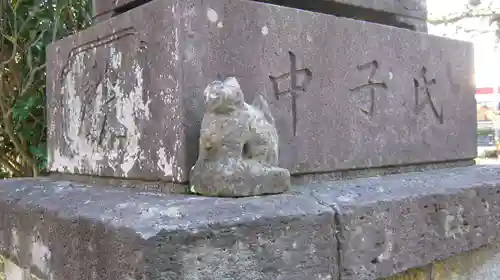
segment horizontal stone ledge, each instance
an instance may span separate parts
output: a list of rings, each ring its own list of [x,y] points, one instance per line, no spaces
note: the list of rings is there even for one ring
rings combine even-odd
[[[323,182],[296,187],[291,193],[280,195],[237,199],[215,198],[135,192],[128,189],[95,187],[67,181],[54,181],[47,178],[33,179],[17,179],[0,181],[0,242],[1,254],[14,263],[43,279],[159,279],[207,279],[358,279],[377,279],[397,274],[411,268],[420,267],[490,243],[497,237],[497,230],[500,223],[500,167],[471,166],[342,181]]]
[[[411,268],[422,267],[437,260],[442,260],[454,255],[474,249],[491,242],[496,238],[500,222],[500,167],[471,166],[351,180],[316,184],[305,187],[300,191],[304,194],[309,194],[316,198],[320,204],[329,206],[336,211],[336,226],[339,252],[340,279],[376,279],[393,275]]]
[[[76,183],[43,179],[0,180],[0,246],[2,254],[21,267],[29,267],[32,273],[43,279],[63,280],[114,279],[284,279],[335,279],[337,250],[334,243],[333,211],[304,196],[288,194],[284,195],[238,199],[227,199],[177,195],[173,196],[133,192],[129,190],[86,186]]]

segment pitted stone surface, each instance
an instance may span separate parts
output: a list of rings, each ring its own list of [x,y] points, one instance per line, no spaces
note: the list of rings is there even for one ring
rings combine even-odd
[[[203,90],[208,83],[220,77],[237,76],[247,100],[253,100],[256,94],[263,94],[275,118],[280,140],[280,166],[289,170],[292,175],[397,165],[472,159],[476,154],[476,125],[471,44],[380,25],[250,1],[188,1],[158,0],[141,6],[49,46],[48,58],[49,142],[50,171],[153,180],[187,182],[189,170],[195,163],[198,149],[197,142],[203,111]]]
[[[17,179],[0,181],[0,254],[7,257],[20,267],[29,267],[32,274],[53,279],[206,279],[344,279],[369,280],[394,275],[410,268],[423,267],[436,261],[498,241],[497,230],[500,223],[500,167],[474,166],[307,185],[294,189],[293,193],[265,197],[232,199],[130,192],[123,189],[110,189],[47,179]]]
[[[427,9],[426,0],[258,0],[263,2],[316,12],[324,13],[342,17],[365,21],[423,32],[427,32],[426,20],[427,16]]]
[[[308,10],[329,12],[329,3],[338,3],[347,5],[351,7],[357,7],[365,9],[383,12],[397,15],[422,19],[427,19],[427,9],[425,0],[340,0],[321,0],[317,1],[305,0],[261,0],[259,1],[280,5],[302,7]],[[94,8],[94,15],[97,16],[108,13],[115,13],[119,12],[128,6],[131,7],[136,7],[152,0],[94,0],[93,6]]]
[[[197,2],[191,19],[194,26],[201,26],[195,33],[209,40],[195,45],[197,49],[207,50],[206,54],[194,60],[199,64],[198,79],[190,79],[190,86],[217,74],[238,76],[244,94],[263,93],[275,117],[280,139],[280,164],[295,174],[428,162],[445,161],[466,158],[474,158],[477,150],[475,134],[476,120],[474,114],[472,48],[471,44],[385,26],[254,2],[225,1],[209,2]],[[207,11],[218,16],[217,21],[207,23],[200,15]]]
[[[136,8],[132,12],[121,15],[108,22],[104,22],[49,46],[47,57],[49,71],[47,86],[49,117],[49,170],[65,173],[96,175],[134,179],[157,180],[182,183],[187,182],[189,170],[196,160],[197,141],[203,109],[202,92],[197,98],[182,87],[183,76],[179,68],[179,41],[182,40],[173,4],[168,1],[159,1]],[[154,20],[154,24],[145,19]]]
[[[436,260],[444,259],[456,254],[474,249],[491,242],[496,238],[500,221],[500,169],[495,167],[474,166],[369,178],[311,185],[303,192],[312,194],[321,204],[331,206],[336,212],[340,257],[341,279],[376,279],[396,274],[409,268],[422,267]]]
[[[379,11],[388,12],[388,13],[406,16],[423,19],[427,19],[427,9],[426,0],[321,0],[324,1],[331,1],[355,6]]]
[[[192,192],[208,196],[240,197],[282,193],[290,188],[290,174],[288,170],[278,167],[278,136],[272,115],[265,100],[259,95],[251,105],[246,103],[240,85],[233,76],[222,81],[215,81],[207,86],[205,90],[205,105],[206,109],[201,126],[199,157],[190,174],[190,187]]]
[[[48,278],[56,280],[121,279],[215,279],[219,280],[246,279],[250,280],[265,279],[299,280],[306,279],[336,279],[336,249],[334,240],[333,211],[316,203],[312,198],[292,194],[254,198],[228,199],[191,196],[169,196],[160,194],[134,193],[124,189],[97,188],[64,181],[51,181],[47,179],[0,180],[0,242],[1,254],[9,257],[22,267],[31,267],[31,272],[43,279]]]
[[[115,15],[146,3],[152,0],[93,0],[94,17],[98,18],[100,20],[107,19]]]

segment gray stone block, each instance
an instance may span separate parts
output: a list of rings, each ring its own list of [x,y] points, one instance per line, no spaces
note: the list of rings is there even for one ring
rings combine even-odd
[[[345,4],[372,10],[386,12],[392,14],[400,15],[405,16],[422,19],[427,19],[427,9],[426,0],[360,0],[322,0],[320,1],[330,2],[328,1],[335,2]],[[300,0],[303,1],[309,1],[307,0]]]
[[[306,279],[337,279],[336,257],[337,251],[335,246],[333,212],[330,208],[319,205],[313,198],[290,194],[257,198],[229,199],[174,195],[170,196],[131,192],[124,189],[111,189],[86,186],[64,181],[51,181],[47,179],[0,180],[0,253],[16,264],[43,279],[66,280],[145,279],[149,280],[172,279],[256,280],[261,279],[301,280]]]
[[[426,21],[427,15],[426,0],[371,0],[367,1],[361,0],[261,0],[260,2],[270,3],[299,9],[322,13],[381,24],[423,32],[427,32],[427,28]]]
[[[92,5],[93,3],[93,13],[94,17],[100,19],[98,20],[107,19],[121,13],[132,9],[136,7],[151,1],[152,0],[93,0]]]
[[[474,158],[476,154],[476,124],[473,75],[472,44],[391,27],[250,1],[164,1],[152,2],[51,45],[48,52],[49,148],[51,171],[182,182],[188,181],[188,170],[195,163],[200,122],[203,112],[203,90],[213,79],[237,76],[247,100],[253,100],[258,93],[265,96],[275,117],[280,139],[280,166],[298,174],[433,162],[442,162]],[[89,102],[87,96],[95,96],[95,101]],[[88,112],[82,119],[82,111]]]
[[[179,19],[172,16],[172,4],[168,1],[158,1],[136,9],[62,40],[50,46],[47,53],[48,73],[49,139],[49,165],[51,170],[67,173],[98,175],[139,179],[184,182],[188,181],[188,170],[196,160],[199,125],[203,112],[203,98],[191,98],[182,85],[185,78],[179,63],[179,40],[183,40],[179,31]],[[189,112],[186,108],[194,108],[195,112]]]
[[[498,226],[500,222],[500,169],[495,167],[475,166],[369,178],[346,181],[333,182],[307,186],[304,192],[313,194],[321,204],[331,206],[336,212],[339,247],[339,263],[341,279],[376,279],[396,274],[410,268],[421,267],[439,260],[489,244],[498,236]]]

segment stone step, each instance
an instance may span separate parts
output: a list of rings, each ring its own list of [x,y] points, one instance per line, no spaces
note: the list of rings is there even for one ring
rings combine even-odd
[[[232,0],[179,2],[171,0],[156,0],[50,45],[48,52],[49,163],[50,171],[138,179],[187,182],[190,169],[197,157],[197,144],[204,103],[203,89],[216,78],[236,76],[248,101],[261,94],[266,98],[275,117],[280,139],[280,165],[295,175],[367,168],[473,159],[476,155],[476,123],[474,93],[472,44],[386,26],[257,2]]]
[[[431,171],[304,185],[287,194],[237,199],[144,193],[116,188],[104,188],[67,181],[54,181],[47,178],[27,178],[0,180],[0,261],[6,258],[5,267],[8,280],[29,279],[17,275],[33,273],[41,279],[67,280],[108,279],[169,279],[266,280],[270,279],[291,280],[327,279],[332,280],[372,280],[398,274],[411,268],[424,267],[434,262],[493,243],[498,245],[498,226],[500,222],[500,168],[490,166],[472,166]],[[485,277],[472,278],[465,275],[457,279],[497,279],[498,272],[488,270]],[[484,258],[473,259],[474,270],[484,271]],[[491,260],[493,266],[498,265],[498,257]]]

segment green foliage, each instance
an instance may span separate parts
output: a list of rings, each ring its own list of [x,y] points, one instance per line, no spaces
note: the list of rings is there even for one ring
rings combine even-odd
[[[92,0],[0,0],[0,168],[13,176],[36,176],[43,172],[46,162],[46,154],[45,85],[46,81],[45,54],[47,45],[54,41],[87,27],[91,21],[90,13]]]

